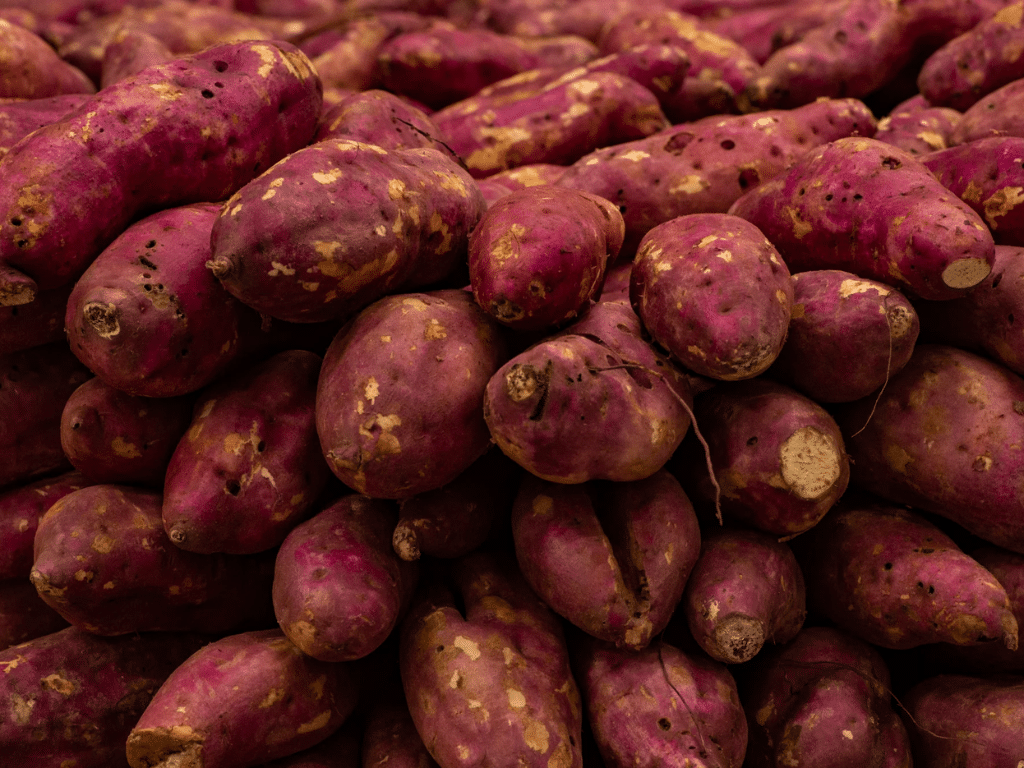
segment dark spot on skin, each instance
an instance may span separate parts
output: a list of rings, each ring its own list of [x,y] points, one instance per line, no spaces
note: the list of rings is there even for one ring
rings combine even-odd
[[[753,437],[749,438],[746,444],[752,447],[757,445],[758,441],[758,437],[756,436],[751,436]]]
[[[239,483],[235,480],[231,480],[226,484],[225,488],[228,493],[233,496],[237,496],[240,492],[241,488]]]
[[[1000,283],[1002,278],[1002,274],[998,274],[993,280],[991,288],[996,289]]]
[[[666,718],[663,717],[658,720],[658,726],[661,730],[666,731],[671,730],[671,722]]]
[[[21,226],[22,222],[22,219],[15,217],[10,220],[10,223],[14,226]]]
[[[734,149],[736,145],[734,141],[729,139],[721,141],[720,145],[723,149],[728,150]]]
[[[228,68],[228,63],[219,60],[214,62],[214,67],[215,71],[221,73],[225,72]]]
[[[894,564],[890,563],[885,563],[884,566],[884,570],[888,571],[892,569]]]
[[[202,89],[201,94],[204,98],[209,99],[214,98],[214,92],[208,89]]]
[[[260,440],[256,447],[256,452],[261,453],[265,450],[266,446],[265,441],[261,440]]]

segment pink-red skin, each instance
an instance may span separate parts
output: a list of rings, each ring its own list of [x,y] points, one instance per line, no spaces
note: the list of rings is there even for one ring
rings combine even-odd
[[[71,468],[60,446],[60,416],[64,404],[77,387],[92,377],[88,369],[74,357],[65,342],[53,343],[0,356],[0,423],[0,489]]]
[[[38,128],[60,119],[86,102],[91,97],[87,94],[70,94],[29,99],[17,98],[0,100],[0,159],[22,138]]]
[[[878,389],[909,360],[920,334],[921,323],[915,308],[905,296],[884,283],[864,279],[844,270],[812,270],[792,275],[794,298],[786,341],[769,374],[821,403],[848,402],[867,396]]]
[[[924,156],[947,148],[953,131],[963,114],[947,107],[929,107],[917,109],[902,109],[898,106],[892,110],[890,114],[880,120],[874,138],[896,146],[916,156]]]
[[[194,202],[223,200],[287,153],[307,144],[314,135],[321,108],[321,85],[307,58],[297,49],[284,42],[247,42],[212,48],[196,55],[150,68],[103,90],[69,115],[34,132],[3,158],[6,184],[0,192],[0,306],[30,302],[36,291],[56,287],[77,278],[94,258],[138,215],[149,210]],[[246,132],[253,123],[266,126],[258,135]],[[89,176],[91,184],[78,183],[83,173]]]
[[[538,331],[563,325],[581,315],[600,292],[607,265],[617,257],[625,233],[621,215],[611,203],[594,195],[552,185],[537,185],[513,192],[497,201],[484,213],[470,236],[469,251],[469,275],[474,297],[481,308],[503,325],[518,330]]]
[[[687,432],[690,422],[686,407],[691,397],[685,378],[668,360],[641,337],[640,321],[625,302],[597,302],[580,320],[521,352],[502,366],[487,383],[483,413],[492,438],[507,456],[536,476],[559,483],[579,483],[594,479],[625,481],[645,479],[664,466]],[[606,450],[610,434],[615,436],[617,451]]]
[[[453,768],[517,765],[527,768],[561,767],[581,768],[582,709],[579,691],[573,678],[561,627],[555,615],[529,588],[510,556],[479,551],[453,562],[450,589],[439,579],[431,580],[419,593],[401,627],[400,670],[410,713],[427,750],[440,765]],[[461,599],[462,610],[456,605],[456,593]]]
[[[144,398],[127,394],[108,385],[98,378],[92,378],[76,389],[65,404],[61,419],[61,446],[69,461],[91,483],[118,483],[139,484],[159,487],[163,482],[172,453],[190,424],[192,412],[192,397]]]
[[[164,528],[174,545],[193,552],[247,554],[268,550],[281,543],[290,530],[309,515],[327,483],[329,471],[322,458],[315,427],[315,399],[321,359],[317,354],[298,349],[279,353],[206,389],[195,405],[191,421],[170,458],[163,485],[162,515]]]
[[[680,98],[680,91],[684,87],[691,64],[687,51],[672,45],[638,43],[590,61],[583,66],[586,73],[607,72],[618,73],[636,81],[653,93],[671,121],[673,116],[668,112]],[[562,78],[575,77],[574,70],[570,70]]]
[[[0,48],[3,52],[5,65],[0,78],[0,97],[35,99],[70,94],[94,94],[97,88],[83,72],[60,58],[51,46],[37,34],[23,27],[0,19]]]
[[[763,64],[776,50],[799,41],[807,33],[831,19],[845,4],[847,0],[817,0],[813,2],[788,2],[761,4],[729,14],[707,17],[702,21],[708,29],[741,45],[759,64]]]
[[[995,245],[987,225],[969,206],[945,188],[915,156],[879,140],[853,137],[838,140],[805,155],[790,170],[740,197],[729,210],[756,225],[776,247],[793,273],[814,269],[840,269],[882,282],[925,299],[953,299],[980,283],[991,270]]]
[[[33,543],[39,520],[52,504],[64,496],[89,484],[80,472],[72,471],[5,489],[0,495],[0,580],[26,578],[31,571],[33,559]]]
[[[361,768],[362,764],[361,752],[363,737],[361,720],[357,715],[349,718],[335,732],[314,746],[288,756],[262,764],[260,768]]]
[[[52,505],[40,521],[35,538],[31,578],[43,599],[69,622],[95,634],[112,635],[159,631],[196,631],[219,634],[255,626],[267,626],[274,621],[270,595],[273,557],[210,555],[187,552],[174,546],[163,530],[160,492],[120,485],[92,485],[69,494]]]
[[[700,551],[701,536],[694,508],[676,479],[663,470],[643,480],[626,483],[594,483],[571,485],[548,482],[532,476],[523,477],[512,512],[512,527],[517,559],[530,586],[553,610],[590,635],[634,652],[645,648],[667,626]]]
[[[363,735],[361,768],[437,768],[437,764],[430,755],[416,729],[404,697],[399,696],[373,703],[368,710]]]
[[[294,322],[317,322],[348,318],[384,295],[413,290],[444,280],[465,261],[469,233],[484,209],[485,203],[472,178],[446,154],[427,148],[389,150],[348,138],[317,142],[288,156],[227,201],[210,237],[214,256],[208,266],[229,292],[245,304],[271,317]]]
[[[880,398],[863,398],[836,415],[847,437],[846,445],[852,460],[853,481],[869,493],[950,519],[988,542],[1019,552],[1024,552],[1024,534],[1019,487],[1024,460],[1016,446],[1024,446],[1024,420],[1015,405],[1024,400],[1024,380],[1008,369],[974,353],[939,344],[918,344],[908,364],[890,380]]]
[[[128,762],[134,768],[170,768],[178,766],[201,768],[248,768],[310,748],[334,733],[355,709],[358,695],[349,666],[318,661],[305,655],[276,628],[230,635],[207,645],[188,658],[162,684],[126,740]]]
[[[273,589],[273,600],[278,623],[286,635],[307,655],[325,662],[344,662],[365,657],[382,644],[397,624],[414,591],[418,572],[416,564],[401,560],[392,549],[391,536],[397,516],[393,503],[353,494],[344,497],[299,525],[288,534],[277,553]]]
[[[65,341],[64,319],[68,300],[74,284],[70,283],[57,288],[38,292],[34,301],[28,304],[5,307],[0,307],[0,355],[5,355],[48,344]]]
[[[547,35],[539,37],[525,36],[527,37],[513,36],[519,45],[536,56],[540,67],[550,67],[567,70],[587,63],[599,57],[599,50],[593,42],[576,34],[563,34]]]
[[[69,626],[68,622],[43,601],[30,581],[23,578],[0,581],[0,650],[58,631]]]
[[[452,481],[485,452],[491,442],[482,407],[486,383],[508,357],[500,326],[480,309],[467,290],[447,289],[426,293],[397,294],[381,299],[356,316],[337,336],[325,354],[316,397],[316,425],[323,454],[335,475],[355,491],[376,497],[398,499],[435,489]]]
[[[973,105],[965,110],[950,135],[948,145],[953,146],[976,141],[980,139],[1003,136],[1020,136],[1024,135],[1016,116],[1020,114],[1021,107],[1024,102],[1024,77],[1010,82],[984,96]]]
[[[726,214],[710,213],[681,216],[652,228],[640,242],[633,264],[630,281],[630,301],[648,333],[684,367],[700,375],[723,380],[747,379],[763,373],[777,357],[786,339],[793,299],[793,289],[788,269],[775,248],[756,227],[742,219]]]
[[[697,654],[688,654],[662,640],[638,653],[616,648],[596,640],[587,638],[573,644],[573,662],[584,698],[588,719],[606,768],[644,768],[702,766],[709,768],[741,768],[747,750],[748,730],[735,681],[726,666]]]
[[[486,178],[477,180],[477,185],[484,197],[488,208],[494,205],[497,200],[513,192],[539,185],[555,185],[565,170],[566,167],[548,163],[536,163],[521,166],[494,174]]]
[[[789,545],[765,533],[748,529],[726,529],[711,532],[704,537],[699,557],[686,583],[686,590],[680,606],[693,637],[712,658],[724,663],[744,663],[757,655],[765,643],[780,645],[793,639],[803,626],[807,611],[804,577]]]
[[[922,162],[946,188],[955,194],[984,219],[998,244],[1024,246],[1024,206],[1020,205],[1024,191],[1024,136],[1003,136],[979,139],[922,156]]]
[[[533,37],[568,34],[577,35],[596,42],[605,23],[620,14],[635,7],[629,0],[579,0],[567,4],[545,0],[511,0],[490,9],[489,25],[503,33]]]
[[[104,47],[100,79],[100,88],[105,88],[119,81],[136,74],[149,66],[164,64],[176,58],[175,54],[162,41],[145,31],[122,27]]]
[[[714,116],[669,128],[648,138],[594,150],[567,168],[557,184],[592,192],[618,205],[626,223],[627,234],[622,253],[633,254],[641,238],[654,226],[684,214],[724,212],[745,192],[781,173],[805,153],[820,144],[854,134],[870,136],[875,132],[875,119],[863,102],[847,99],[816,102],[794,110],[776,110],[745,115]]]
[[[155,692],[177,666],[209,640],[208,636],[179,632],[138,634],[115,638],[98,637],[76,628],[66,628],[1,651],[0,664],[8,672],[0,678],[0,694],[5,702],[26,706],[28,717],[5,717],[0,723],[0,745],[6,758],[25,766],[64,766],[68,768],[120,768],[125,765],[125,739]]]

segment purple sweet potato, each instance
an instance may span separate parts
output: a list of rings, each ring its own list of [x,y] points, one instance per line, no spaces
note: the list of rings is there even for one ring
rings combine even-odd
[[[376,13],[354,19],[343,27],[332,42],[321,49],[304,47],[304,51],[308,49],[314,66],[326,88],[339,88],[354,91],[374,89],[382,87],[378,58],[381,48],[387,40],[396,35],[423,29],[430,21],[417,13],[400,12]],[[317,43],[314,37],[310,45]]]
[[[61,119],[70,112],[76,109],[90,98],[88,94],[72,94],[30,99],[5,99],[0,102],[0,158],[7,154],[16,143],[33,131],[43,126]]]
[[[68,494],[52,505],[39,523],[35,539],[31,580],[45,601],[72,624],[99,635],[115,635],[147,631],[198,631],[217,634],[255,626],[267,626],[274,622],[270,591],[274,558],[263,556],[202,555],[180,550],[165,534],[160,513],[161,499],[159,492],[116,485],[93,485]]]
[[[241,371],[205,390],[195,406],[190,425],[174,449],[165,474],[162,508],[163,526],[174,545],[191,552],[245,554],[266,551],[280,544],[291,529],[306,518],[327,484],[329,469],[321,457],[314,416],[317,383],[322,359],[312,352],[293,350],[282,352],[261,363]]]
[[[497,201],[484,213],[469,240],[469,277],[475,300],[486,312],[504,325],[519,330],[543,330],[566,324],[583,313],[600,292],[607,265],[616,258],[624,235],[622,216],[610,202],[592,194],[553,185],[540,185],[513,192]]]
[[[190,57],[148,69],[103,90],[66,117],[37,130],[3,158],[0,201],[0,306],[30,302],[38,290],[56,287],[77,278],[90,262],[139,214],[155,208],[224,199],[283,156],[310,142],[321,110],[321,85],[306,56],[289,44],[257,42],[216,47]],[[248,131],[254,123],[265,127],[257,134]]]
[[[163,42],[152,35],[129,27],[119,30],[105,46],[103,56],[100,84],[103,89],[150,66],[167,63],[177,57]]]
[[[515,356],[497,371],[487,384],[484,402],[484,415],[492,438],[505,454],[536,476],[558,483],[579,483],[594,479],[625,481],[645,479],[663,467],[682,440],[690,424],[686,406],[692,397],[683,374],[641,337],[640,321],[625,302],[599,302],[580,320]],[[617,449],[608,451],[608,439],[613,434]]]
[[[1006,368],[971,352],[936,344],[919,344],[907,365],[890,380],[880,398],[869,397],[852,403],[836,416],[847,437],[846,445],[852,459],[853,481],[862,488],[890,500],[947,517],[986,541],[1019,552],[1024,552],[1024,500],[1019,492],[1024,458],[1016,446],[1024,447],[1024,420],[1019,403],[1024,402],[1024,380]]]
[[[672,464],[695,499],[720,505],[723,515],[777,536],[793,536],[814,527],[847,489],[851,470],[838,424],[819,404],[790,388],[762,377],[722,384],[696,397],[694,411],[697,423],[710,448],[710,458],[718,488],[713,486],[705,461],[704,448],[690,440]]]
[[[965,111],[951,132],[948,143],[952,146],[976,141],[980,139],[1003,136],[1024,136],[1024,131],[1018,118],[1024,103],[1024,77],[1010,82],[986,95]]]
[[[729,211],[757,225],[776,247],[792,273],[815,269],[842,269],[869,279],[877,280],[927,299],[954,299],[984,280],[990,271],[994,255],[993,237],[984,222],[969,206],[947,190],[915,156],[874,138],[842,138],[805,155],[789,171],[746,193],[735,202]]]
[[[641,238],[653,227],[678,216],[694,213],[724,213],[744,192],[783,172],[807,151],[823,143],[855,134],[873,135],[875,120],[864,103],[853,100],[822,100],[788,112],[780,110],[737,116],[716,116],[673,127],[645,139],[596,150],[577,161],[561,177],[557,184],[591,192],[618,204],[628,230],[622,254],[633,254]]]
[[[182,632],[137,634],[116,638],[100,638],[75,628],[66,628],[0,652],[0,699],[9,704],[0,718],[0,746],[6,759],[23,766],[63,766],[67,768],[120,768],[125,765],[125,740],[156,691],[176,667],[210,638]]]
[[[313,322],[347,318],[387,293],[410,291],[442,281],[465,261],[469,234],[486,205],[470,176],[450,158],[433,149],[402,149],[394,151],[348,139],[318,142],[287,157],[228,200],[212,232],[213,257],[208,266],[232,295],[264,314],[293,322]]]
[[[282,544],[276,557],[273,598],[277,620],[285,634],[306,654],[321,661],[338,662],[363,658],[381,645],[397,624],[412,597],[417,577],[417,566],[398,557],[390,544],[397,514],[392,503],[353,494],[342,498],[290,532]]]
[[[1005,590],[984,567],[967,555],[936,526],[919,514],[893,506],[846,502],[830,512],[818,525],[792,543],[806,579],[808,607],[857,637],[878,646],[903,650],[934,642],[946,642],[962,646],[997,641],[1014,650],[1018,643],[1018,627]]]
[[[76,389],[65,404],[61,420],[61,442],[64,453],[73,466],[91,483],[122,483],[158,486],[163,484],[168,463],[177,444],[188,428],[192,412],[192,399],[185,397],[153,399],[129,395],[108,385],[98,378],[92,378]]]
[[[776,50],[797,42],[810,31],[830,21],[846,4],[849,0],[798,0],[797,2],[759,3],[753,7],[715,17],[704,18],[703,23],[708,29],[741,45],[759,64],[763,64]]]
[[[332,734],[312,747],[275,760],[260,764],[260,768],[360,768],[363,764],[361,753],[363,737],[363,724],[358,716],[353,716],[346,719],[344,723]]]
[[[0,488],[71,468],[60,446],[60,419],[64,404],[77,387],[92,377],[88,369],[77,360],[63,341],[0,356],[0,440]]]
[[[788,269],[773,246],[756,227],[740,218],[726,214],[713,213],[683,215],[652,228],[642,239],[633,263],[630,282],[630,299],[647,332],[684,367],[700,375],[723,380],[749,379],[767,370],[778,355],[786,339],[793,300],[793,288]]]
[[[526,476],[521,485],[512,511],[512,527],[519,566],[532,588],[553,610],[589,634],[624,649],[642,650],[667,626],[699,553],[701,536],[693,507],[676,479],[663,470],[643,480],[626,483],[595,482],[578,485],[564,485]]]
[[[892,109],[888,115],[880,120],[874,138],[896,146],[914,155],[924,156],[947,148],[953,129],[962,117],[962,113],[946,107],[933,107],[925,106],[918,108],[908,104],[912,99],[901,103]]]
[[[840,270],[811,270],[791,276],[794,294],[787,339],[769,375],[788,384],[820,403],[852,401],[866,396],[878,389],[909,360],[920,333],[920,321],[914,306],[899,292],[887,285]]]
[[[443,486],[457,477],[487,450],[490,439],[482,408],[485,386],[508,356],[497,323],[482,311],[467,290],[450,289],[426,293],[398,294],[380,300],[362,312],[338,334],[325,355],[316,398],[316,424],[323,452],[333,472],[352,489],[375,497],[404,498]]]
[[[748,661],[758,654],[765,643],[783,644],[793,639],[803,626],[806,613],[805,582],[796,559],[788,545],[765,533],[741,528],[710,532],[703,540],[699,557],[686,584],[686,590],[680,607],[693,637],[712,658],[725,663],[740,663]]]
[[[647,768],[699,766],[710,768],[741,768],[747,751],[748,731],[735,682],[725,666],[695,654],[689,655],[661,641],[638,653],[615,648],[588,638],[573,647],[574,659],[590,725],[606,768]]]
[[[362,750],[362,768],[439,768],[427,751],[413,721],[408,707],[399,689],[400,695],[374,702],[367,711]]]
[[[742,697],[749,727],[748,768],[774,768],[787,765],[805,765],[819,768],[844,768],[855,766],[875,768],[910,768],[912,762],[907,732],[890,702],[889,672],[878,652],[869,645],[838,630],[824,627],[804,628],[790,644],[756,659]]]
[[[637,44],[592,60],[581,67],[563,74],[560,79],[570,79],[586,73],[609,72],[623,75],[639,83],[654,94],[665,111],[678,101],[690,67],[690,57],[682,48],[661,44]]]
[[[71,283],[57,288],[38,292],[34,301],[28,304],[0,307],[0,355],[5,355],[48,344],[65,341],[64,320],[68,299],[75,284]]]
[[[0,651],[10,647],[63,629],[69,625],[67,621],[42,600],[35,588],[26,578],[0,581]]]
[[[511,558],[479,552],[453,562],[451,590],[438,579],[421,591],[401,627],[400,668],[408,705],[416,728],[431,756],[444,768],[480,768],[515,765],[525,768],[581,768],[582,713],[579,691],[570,670],[568,654],[560,626],[554,614],[532,593]]]
[[[565,171],[565,166],[543,163],[536,163],[521,166],[494,174],[484,179],[478,179],[477,184],[487,203],[488,207],[493,206],[498,199],[519,190],[540,185],[554,185]]]
[[[96,92],[95,86],[83,72],[60,58],[54,50],[40,37],[24,27],[0,19],[0,58],[4,63],[0,76],[0,97],[34,99],[69,94],[91,94]]]
[[[64,496],[89,484],[79,472],[74,471],[9,488],[0,493],[0,580],[27,578],[31,570],[33,559],[33,543],[39,520],[51,506]]]
[[[358,695],[349,666],[318,661],[305,655],[276,628],[231,635],[205,646],[182,663],[159,687],[127,739],[127,757],[132,768],[247,768],[301,751],[326,739],[338,729],[355,708]]]

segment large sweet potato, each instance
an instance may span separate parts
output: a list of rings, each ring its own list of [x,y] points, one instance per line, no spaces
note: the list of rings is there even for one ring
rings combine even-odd
[[[1001,136],[1024,136],[1024,130],[1017,119],[1024,101],[1024,78],[1014,80],[984,96],[972,106],[965,110],[961,118],[954,127],[949,137],[949,146],[972,142],[980,139]]]

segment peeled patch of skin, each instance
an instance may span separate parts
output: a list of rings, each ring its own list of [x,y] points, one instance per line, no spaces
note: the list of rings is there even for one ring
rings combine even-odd
[[[645,648],[667,625],[699,553],[700,536],[696,515],[679,483],[664,470],[646,479],[632,483],[564,485],[527,476],[521,484],[511,516],[517,558],[528,583],[552,609],[591,635],[632,651]]]
[[[207,636],[180,632],[135,634],[117,638],[101,638],[76,628],[67,628],[0,652],[0,696],[5,704],[4,716],[0,720],[0,749],[28,765],[67,766],[71,768],[97,768],[124,764],[125,739],[159,687],[176,667],[211,639]]]
[[[945,188],[919,160],[907,152],[872,138],[842,138],[804,156],[788,172],[738,198],[729,211],[755,224],[776,247],[792,272],[814,269],[841,269],[900,288],[925,299],[949,299],[959,297],[988,276],[994,257],[994,241],[987,225],[969,206]]]
[[[793,275],[794,298],[786,341],[771,371],[771,376],[787,383],[818,402],[849,402],[869,395],[877,390],[909,360],[919,335],[921,324],[915,307],[900,293],[886,284],[861,278],[843,270],[812,270]]]
[[[0,18],[0,57],[5,63],[0,78],[0,98],[15,98],[36,99],[68,94],[91,94],[96,92],[95,84],[82,72],[61,59],[50,45],[40,37],[29,30]]]
[[[314,135],[322,101],[320,82],[308,59],[297,49],[283,42],[256,42],[223,46],[145,70],[102,91],[67,116],[38,130],[4,157],[4,180],[0,192],[0,306],[29,303],[37,291],[55,287],[73,280],[142,211],[194,202],[222,200],[286,154],[306,145]],[[248,130],[254,123],[264,127],[258,134]]]
[[[589,722],[605,765],[644,768],[697,765],[718,768],[741,768],[747,750],[748,730],[735,682],[725,666],[697,655],[688,655],[663,641],[640,652],[617,649],[587,637],[574,645],[573,650]]]
[[[127,738],[127,758],[132,768],[247,768],[306,749],[320,742],[336,731],[355,708],[358,689],[347,666],[314,660],[304,654],[277,629],[232,634],[203,647],[178,667],[161,686]]]
[[[674,219],[650,230],[640,243],[630,278],[630,300],[648,332],[686,368],[704,376],[724,380],[750,379],[766,370],[777,357],[786,339],[793,299],[793,289],[788,269],[775,248],[756,227],[737,217],[724,214],[693,214]]]
[[[81,473],[73,471],[4,490],[0,495],[0,580],[15,579],[24,579],[31,570],[33,558],[33,543],[39,520],[48,509],[62,497],[89,484]]]
[[[1024,552],[1024,517],[1019,483],[1024,469],[1024,406],[1024,380],[1006,368],[976,354],[951,347],[919,344],[907,365],[891,380],[876,405],[871,397],[851,405],[836,416],[847,435],[855,480],[862,488],[885,498],[946,517],[987,541],[1013,551]],[[857,436],[851,435],[867,424]]]
[[[411,290],[440,281],[465,262],[469,234],[486,205],[472,178],[447,155],[432,149],[390,150],[349,139],[318,142],[287,157],[228,200],[212,232],[213,259],[208,265],[228,291],[249,306],[271,317],[294,322],[315,322],[347,318],[385,294]]]
[[[481,408],[487,382],[508,357],[498,324],[481,310],[468,291],[455,289],[385,297],[364,310],[337,335],[325,355],[316,397],[316,425],[323,454],[335,475],[355,491],[382,498],[404,498],[440,487],[453,480],[483,454],[491,441]]]
[[[510,558],[479,551],[455,562],[452,571],[455,592],[462,598],[464,613],[456,607],[455,596],[438,580],[433,581],[419,594],[403,624],[400,647],[400,664],[403,685],[413,721],[433,759],[447,768],[481,768],[516,765],[526,768],[581,768],[582,713],[579,692],[570,669],[568,655],[557,618],[532,592]]]
[[[1024,100],[1024,78],[1013,81],[989,93],[965,111],[950,135],[949,142],[951,146],[973,142],[981,139],[1002,136],[1020,136],[1024,133],[1016,116],[1020,114]]]

